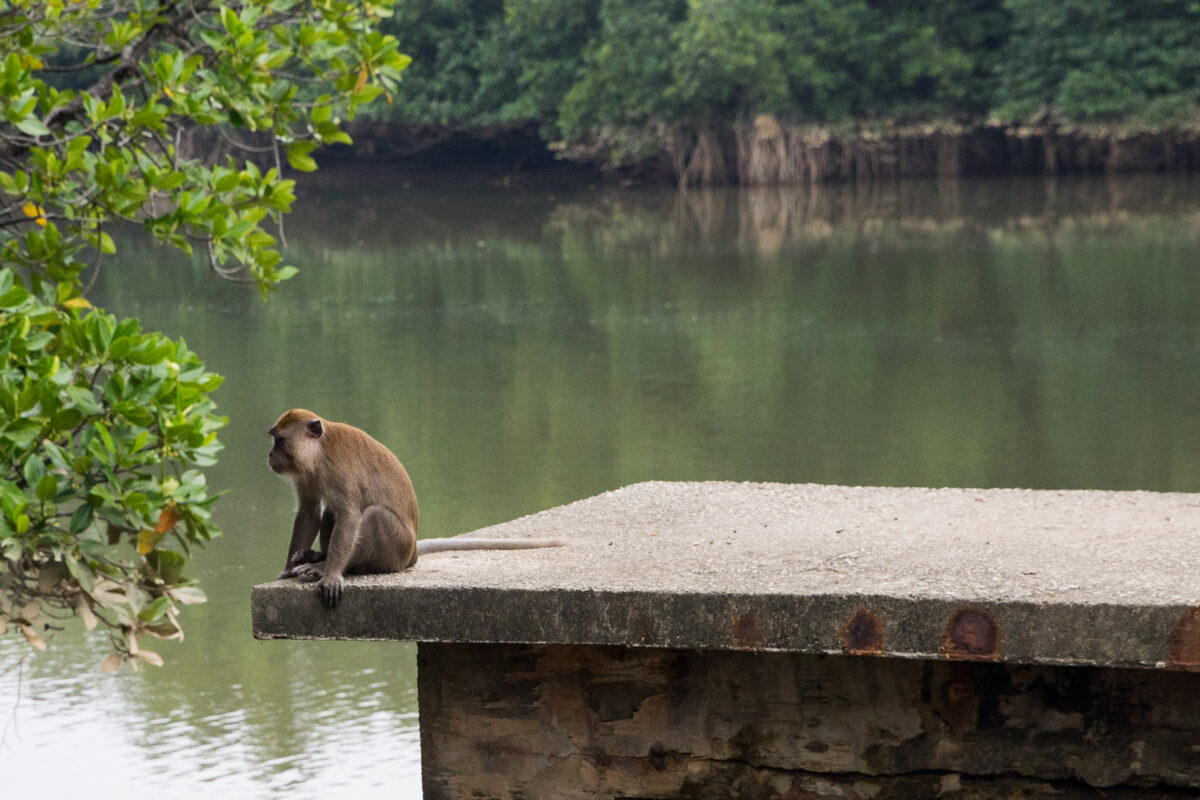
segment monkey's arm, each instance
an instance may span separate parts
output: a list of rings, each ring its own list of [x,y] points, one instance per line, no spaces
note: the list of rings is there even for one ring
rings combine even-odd
[[[566,546],[566,541],[558,539],[495,539],[454,537],[443,539],[425,539],[417,542],[417,555],[433,553],[450,551],[531,549]]]
[[[292,577],[296,575],[295,569],[298,565],[315,561],[311,547],[317,536],[321,522],[319,502],[301,499],[293,525],[293,529],[284,570],[280,573],[279,578]]]
[[[319,568],[309,567],[307,571],[312,575],[320,575],[317,586],[326,607],[335,607],[340,600],[344,589],[344,575],[353,560],[361,531],[362,513],[355,503],[344,507],[334,508],[332,516],[333,522],[325,555],[324,564]]]

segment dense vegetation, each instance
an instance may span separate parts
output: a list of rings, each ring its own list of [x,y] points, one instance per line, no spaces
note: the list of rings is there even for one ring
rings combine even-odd
[[[770,113],[785,125],[818,126],[833,133],[910,124],[995,122],[1038,127],[1081,124],[1159,130],[1196,123],[1200,81],[1200,4],[1189,0],[1064,0],[1048,3],[1037,0],[405,0],[385,26],[414,59],[394,104],[378,111],[385,119],[443,130],[537,124],[544,139],[575,148],[602,143],[609,155],[637,157],[659,149],[679,126],[725,128]]]
[[[319,144],[351,141],[341,126],[357,107],[389,92],[407,62],[394,40],[372,28],[391,3],[350,0],[250,0],[222,3],[211,0],[12,0],[0,6],[0,435],[0,635],[20,633],[37,650],[64,628],[61,619],[78,614],[88,629],[104,626],[113,647],[103,666],[162,664],[162,657],[140,645],[150,638],[182,639],[181,607],[205,598],[184,574],[187,553],[220,534],[209,515],[213,501],[202,470],[215,462],[225,418],[218,416],[210,394],[222,383],[184,343],[92,307],[88,293],[101,269],[119,269],[120,229],[140,228],[160,244],[199,254],[215,274],[256,285],[265,294],[297,271],[281,263],[282,216],[291,210],[294,181],[281,175],[283,159],[296,171],[316,169],[311,153]],[[190,156],[179,145],[185,135],[218,127],[235,150],[256,134],[275,164],[270,170],[230,157],[213,164]]]

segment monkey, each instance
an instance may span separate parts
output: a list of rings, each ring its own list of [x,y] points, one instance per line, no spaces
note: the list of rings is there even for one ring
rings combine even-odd
[[[385,446],[354,425],[325,420],[304,408],[285,411],[267,432],[274,439],[267,461],[273,472],[293,482],[298,502],[285,564],[279,579],[295,577],[316,582],[322,602],[329,608],[336,607],[342,596],[346,574],[393,573],[413,567],[420,554],[454,550],[521,549],[563,546],[561,539],[455,539],[417,541],[418,509],[414,486],[401,461]],[[321,550],[312,549],[318,538]]]

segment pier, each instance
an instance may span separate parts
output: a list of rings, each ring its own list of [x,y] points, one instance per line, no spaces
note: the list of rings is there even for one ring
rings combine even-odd
[[[1129,492],[886,488],[780,484],[641,483],[471,533],[473,537],[559,537],[569,544],[559,549],[433,554],[404,574],[351,577],[339,607],[324,609],[312,585],[282,580],[253,588],[253,635],[262,638],[416,641],[423,777],[426,798],[788,798],[1055,797],[1178,797],[1200,788],[1200,495]]]

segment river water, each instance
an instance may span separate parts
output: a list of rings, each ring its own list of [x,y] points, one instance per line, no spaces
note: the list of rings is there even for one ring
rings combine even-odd
[[[174,253],[131,240],[96,282],[96,303],[185,339],[227,381],[215,396],[230,421],[210,484],[232,490],[216,507],[225,534],[190,566],[211,600],[183,613],[187,641],[159,645],[167,666],[101,676],[102,637],[59,636],[49,651],[13,666],[26,649],[12,634],[0,640],[0,759],[5,796],[112,796],[132,791],[168,796],[417,797],[420,789],[413,645],[253,641],[248,590],[280,570],[290,527],[292,492],[266,468],[267,428],[280,411],[298,405],[365,428],[394,449],[412,474],[420,502],[422,536],[452,535],[646,479],[713,479],[886,485],[1197,490],[1200,480],[1200,181],[1193,177],[909,183],[876,187],[828,187],[815,194],[782,190],[688,192],[551,186],[409,185],[382,168],[321,172],[302,182],[301,202],[286,222],[287,256],[302,272],[267,303]]]

